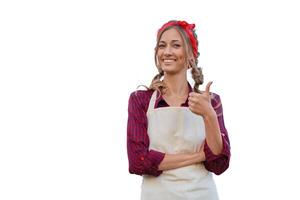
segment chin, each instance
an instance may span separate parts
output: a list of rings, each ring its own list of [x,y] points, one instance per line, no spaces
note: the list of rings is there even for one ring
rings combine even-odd
[[[169,74],[173,74],[180,73],[180,71],[183,71],[181,69],[176,66],[168,65],[170,66],[162,66],[162,70],[166,73]]]
[[[169,74],[173,74],[177,72],[178,70],[175,69],[170,67],[163,67],[162,69],[165,73]]]

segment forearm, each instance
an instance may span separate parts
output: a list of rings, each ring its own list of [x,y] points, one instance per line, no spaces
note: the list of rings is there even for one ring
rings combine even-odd
[[[190,153],[174,154],[166,154],[163,160],[160,164],[159,166],[159,170],[167,170],[174,169],[187,166],[190,165],[201,162],[205,160],[205,156],[203,152],[198,152],[194,153]]]
[[[213,111],[204,117],[205,128],[206,136],[206,141],[213,154],[218,155],[222,152],[223,148],[223,143],[218,121],[216,113]]]

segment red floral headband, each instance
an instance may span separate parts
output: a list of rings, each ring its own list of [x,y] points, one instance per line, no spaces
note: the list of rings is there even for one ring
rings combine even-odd
[[[188,37],[193,49],[193,53],[195,58],[199,57],[198,56],[198,42],[195,34],[194,33],[195,24],[190,24],[185,21],[170,21],[166,23],[158,30],[157,34],[157,38],[159,36],[162,31],[171,26],[178,26],[182,28],[184,30]]]

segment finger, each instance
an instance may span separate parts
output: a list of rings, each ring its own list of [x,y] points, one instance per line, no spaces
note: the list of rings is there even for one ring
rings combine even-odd
[[[202,97],[202,95],[198,93],[193,92],[193,94],[192,94],[187,98],[190,100],[194,102],[198,102]]]
[[[194,113],[195,112],[193,108],[194,107],[189,106],[189,110]]]
[[[198,151],[200,152],[204,152],[204,141],[199,148]]]
[[[197,150],[197,152],[200,152],[204,150],[204,142],[200,145],[198,145]]]
[[[200,152],[202,147],[202,145],[197,145],[196,152]]]
[[[201,149],[199,150],[203,151],[204,149],[205,142],[203,142],[201,146]]]
[[[213,82],[212,81],[208,82],[208,84],[206,85],[206,89],[205,91],[208,95],[210,91],[210,87]]]
[[[189,97],[188,100],[189,101],[195,103],[197,102],[197,98],[193,97]]]
[[[189,109],[193,112],[194,111],[196,106],[194,105],[197,105],[193,102],[189,101],[188,104]]]
[[[188,101],[189,108],[190,107],[194,107],[195,103],[192,101]]]
[[[193,97],[199,95],[195,92],[190,92],[189,95],[189,97]]]

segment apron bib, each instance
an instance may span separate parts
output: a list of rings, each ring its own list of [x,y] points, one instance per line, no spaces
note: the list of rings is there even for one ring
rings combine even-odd
[[[188,107],[163,107],[154,109],[157,92],[155,90],[151,97],[147,113],[148,123],[148,133],[150,141],[150,147],[148,148],[169,154],[186,153],[196,152],[197,148],[202,144],[205,138],[205,125],[202,117],[191,112]],[[202,163],[201,163],[170,170],[165,170],[160,176],[156,177],[147,175],[143,175],[141,198],[143,200],[214,200],[218,200],[218,197],[215,184],[211,173],[207,171]]]

